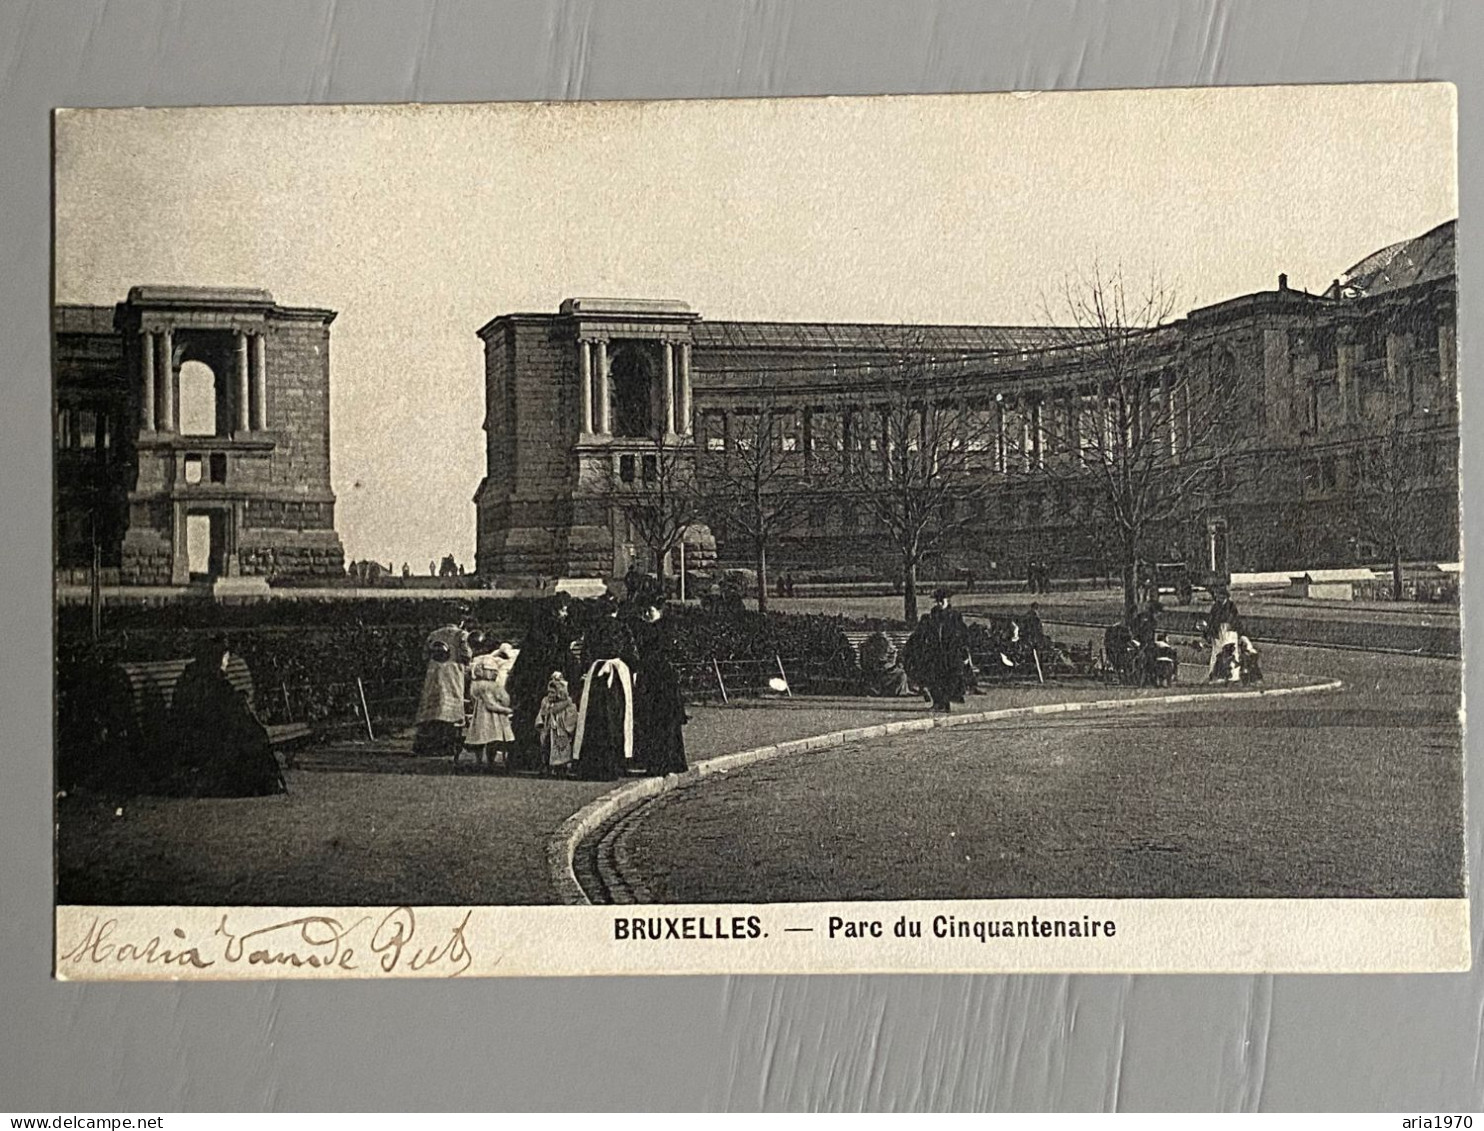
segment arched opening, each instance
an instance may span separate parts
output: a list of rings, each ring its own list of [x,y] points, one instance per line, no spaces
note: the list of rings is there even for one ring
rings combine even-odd
[[[218,427],[219,390],[216,376],[210,366],[198,360],[189,360],[182,364],[179,371],[179,431],[182,435],[203,436],[219,436]]]
[[[629,345],[617,350],[610,364],[614,413],[613,435],[625,437],[649,437],[655,434],[656,421],[654,367],[652,361],[639,346]]]

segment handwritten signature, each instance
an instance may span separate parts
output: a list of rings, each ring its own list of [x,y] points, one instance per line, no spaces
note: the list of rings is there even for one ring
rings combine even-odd
[[[277,967],[282,969],[420,973],[456,977],[468,971],[474,959],[468,936],[471,910],[449,929],[434,932],[420,927],[413,909],[401,905],[379,918],[370,914],[347,922],[329,915],[305,915],[246,930],[232,924],[232,913],[224,913],[211,935],[195,941],[179,926],[145,939],[123,936],[118,918],[95,916],[79,941],[59,957],[59,965],[136,965],[204,970],[219,966]]]

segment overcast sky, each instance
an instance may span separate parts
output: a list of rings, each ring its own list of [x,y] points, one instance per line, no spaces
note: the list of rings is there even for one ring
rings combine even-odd
[[[1183,309],[1274,286],[1279,270],[1296,286],[1318,291],[1367,253],[1456,216],[1454,94],[1446,85],[710,102],[90,111],[64,114],[57,123],[57,301],[112,304],[138,283],[266,287],[280,303],[337,309],[331,340],[333,481],[346,556],[425,566],[448,551],[473,566],[474,491],[483,472],[482,352],[474,330],[501,312],[553,310],[570,295],[679,298],[708,318],[1017,324],[1040,321],[1044,296],[1094,259],[1171,282]]]

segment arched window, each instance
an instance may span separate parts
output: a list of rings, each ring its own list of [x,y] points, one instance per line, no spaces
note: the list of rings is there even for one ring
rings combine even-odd
[[[216,376],[208,365],[197,360],[183,362],[179,371],[179,432],[183,435],[218,436],[218,392]]]
[[[656,427],[654,364],[641,348],[635,345],[627,345],[617,350],[610,364],[614,413],[613,435],[635,438],[654,436]]]

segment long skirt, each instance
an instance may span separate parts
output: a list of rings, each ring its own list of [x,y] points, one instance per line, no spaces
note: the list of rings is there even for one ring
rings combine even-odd
[[[633,735],[633,717],[632,684],[627,666],[621,661],[604,661],[591,666],[584,681],[574,751],[575,776],[589,780],[614,780],[623,776],[632,757]]]
[[[1217,631],[1212,643],[1208,671],[1208,682],[1240,682],[1242,677],[1242,659],[1239,639],[1235,631],[1222,625]]]

